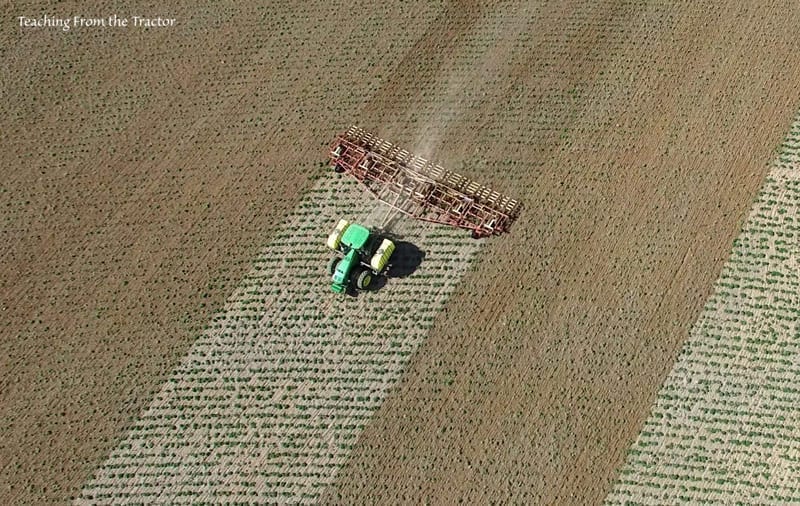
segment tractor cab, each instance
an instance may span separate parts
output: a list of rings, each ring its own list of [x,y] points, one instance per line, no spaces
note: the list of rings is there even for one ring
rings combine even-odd
[[[365,290],[371,285],[373,277],[384,274],[388,270],[390,258],[396,248],[393,242],[364,226],[341,219],[328,238],[326,245],[337,254],[329,262],[328,269],[332,282],[331,289],[337,293],[343,293],[350,287],[361,290]]]

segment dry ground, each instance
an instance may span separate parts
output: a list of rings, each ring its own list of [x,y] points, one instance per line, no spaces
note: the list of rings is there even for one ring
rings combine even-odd
[[[203,332],[122,441],[84,487],[77,504],[105,504],[122,500],[137,500],[152,504],[185,504],[211,500],[314,503],[334,479],[364,427],[397,382],[409,360],[425,338],[432,323],[482,245],[458,229],[411,220],[396,220],[391,231],[424,246],[424,250],[399,239],[388,276],[377,278],[373,290],[346,297],[332,292],[323,271],[333,253],[320,245],[319,230],[330,230],[342,215],[369,226],[379,225],[386,211],[351,177],[330,173],[311,188],[254,261],[254,267]],[[443,388],[452,379],[453,371],[443,371],[437,380]]]
[[[473,98],[469,78],[477,79],[489,97],[444,125],[440,157],[452,163],[474,149],[488,160],[486,177],[503,190],[515,189],[528,208],[512,234],[483,251],[481,266],[467,276],[406,373],[396,395],[390,397],[367,428],[329,499],[349,503],[377,500],[442,503],[513,499],[530,503],[592,504],[605,498],[630,443],[640,429],[658,389],[709,293],[758,187],[799,103],[795,84],[800,76],[797,40],[793,33],[800,14],[796,5],[784,1],[750,9],[736,2],[645,3],[641,4],[565,2],[541,6],[528,27],[517,32],[525,42],[503,44],[500,28],[498,45],[461,69],[465,86],[453,101]],[[416,103],[449,98],[408,92],[400,79],[388,94],[402,102],[388,113],[420,110]],[[471,19],[443,17],[443,32],[482,33],[481,19],[503,16],[499,11],[482,12]],[[452,387],[434,391],[433,373],[441,367],[459,371]],[[416,45],[435,62],[440,46],[434,32]],[[456,42],[448,46],[458,55],[472,50]],[[500,68],[488,84],[482,70]],[[441,65],[470,59],[448,55]],[[450,69],[449,80],[457,80],[458,69]],[[502,26],[515,26],[511,14]],[[450,30],[447,22],[467,24]]]
[[[752,504],[795,504],[800,501],[798,456],[800,452],[800,422],[796,415],[800,394],[797,384],[800,377],[800,273],[798,269],[800,243],[800,121],[795,121],[771,168],[721,274],[675,365],[661,388],[650,415],[628,454],[607,504],[730,504],[741,502]]]
[[[363,124],[524,199],[528,209],[511,236],[488,244],[409,367],[402,384],[369,424],[329,499],[443,502],[513,497],[544,502],[592,503],[604,496],[705,298],[797,104],[799,11],[795,2],[776,2],[749,9],[736,2],[556,2],[413,2],[405,4],[324,2],[317,4],[286,1],[262,7],[175,5],[168,14],[186,22],[165,32],[22,32],[11,22],[25,7],[3,7],[0,142],[2,228],[0,360],[0,503],[39,503],[72,497],[141,411],[215,309],[220,307],[314,173],[322,144],[351,121]],[[114,11],[112,4],[81,4],[81,13]],[[438,370],[456,371],[453,384],[441,390]],[[77,4],[65,3],[49,15],[77,13]],[[155,4],[137,7],[159,16]]]
[[[324,148],[337,130],[345,129],[395,62],[386,56],[389,46],[404,55],[419,36],[407,24],[423,31],[439,6],[425,2],[396,9],[364,2],[346,5],[356,14],[339,19],[345,3],[327,2],[311,5],[288,1],[252,6],[174,2],[168,10],[156,3],[67,2],[46,8],[33,3],[2,6],[0,34],[0,143],[0,234],[0,456],[0,504],[39,504],[73,497],[143,409],[202,328],[239,283],[259,251],[317,172]],[[175,16],[178,26],[167,30],[19,30],[15,16],[111,15]],[[390,17],[397,22],[376,30],[374,21]]]

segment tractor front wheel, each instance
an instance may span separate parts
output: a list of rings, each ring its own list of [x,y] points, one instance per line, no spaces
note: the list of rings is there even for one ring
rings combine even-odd
[[[329,275],[333,275],[340,260],[338,257],[332,257],[328,263],[328,268],[327,268]]]
[[[360,290],[364,290],[370,286],[372,280],[372,276],[371,272],[367,270],[363,270],[363,271],[359,273],[356,279],[356,287]]]

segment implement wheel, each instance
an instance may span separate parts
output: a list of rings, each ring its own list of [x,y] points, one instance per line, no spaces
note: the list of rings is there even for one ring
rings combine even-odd
[[[372,279],[372,273],[367,270],[362,270],[358,275],[356,279],[356,288],[360,290],[364,290],[370,286]]]
[[[333,275],[340,260],[339,257],[332,257],[328,263],[328,267],[327,268],[329,275]]]

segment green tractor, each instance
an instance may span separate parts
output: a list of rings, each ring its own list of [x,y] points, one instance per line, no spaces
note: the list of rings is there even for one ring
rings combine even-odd
[[[387,238],[361,225],[355,224],[342,219],[328,238],[327,246],[338,254],[329,261],[328,272],[332,277],[332,290],[337,293],[343,293],[350,287],[360,290],[366,290],[371,284],[374,276],[383,275],[388,269],[390,259],[395,249],[395,244]]]

